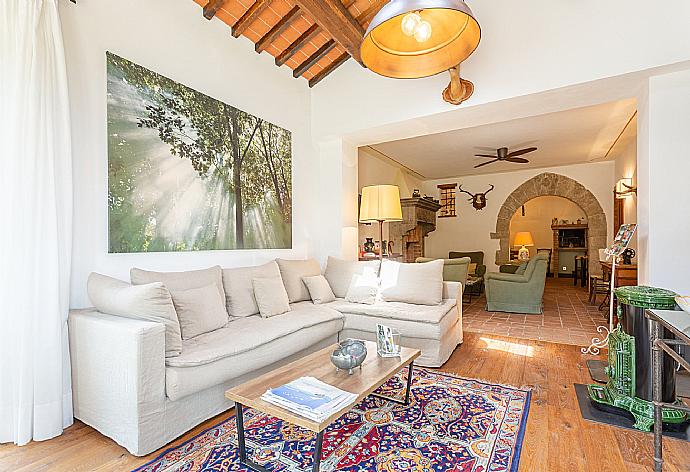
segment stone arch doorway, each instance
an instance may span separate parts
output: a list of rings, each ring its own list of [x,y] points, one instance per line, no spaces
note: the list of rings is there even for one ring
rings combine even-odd
[[[598,250],[605,247],[607,243],[607,225],[606,216],[596,197],[586,188],[575,180],[563,175],[545,172],[526,181],[516,188],[505,200],[498,213],[495,232],[490,234],[491,238],[499,240],[499,248],[496,253],[495,261],[497,265],[503,264],[509,261],[510,237],[510,221],[514,213],[526,202],[540,196],[557,196],[565,198],[578,205],[586,214],[588,225],[588,252],[591,272],[599,272]]]

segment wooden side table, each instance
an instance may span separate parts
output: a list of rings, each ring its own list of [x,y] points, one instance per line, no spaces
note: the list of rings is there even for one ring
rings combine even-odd
[[[651,341],[653,352],[652,367],[653,381],[654,427],[654,472],[661,472],[663,468],[662,443],[663,432],[662,417],[662,408],[672,408],[690,413],[690,407],[683,405],[665,403],[661,401],[662,395],[663,353],[665,353],[675,360],[681,367],[690,372],[690,364],[672,348],[676,346],[690,346],[690,314],[681,311],[659,310],[646,310],[645,315],[652,323]],[[664,328],[672,332],[676,339],[662,339],[662,333]]]

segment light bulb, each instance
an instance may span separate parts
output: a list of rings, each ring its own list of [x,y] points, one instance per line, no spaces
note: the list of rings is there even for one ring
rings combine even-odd
[[[421,15],[417,12],[411,12],[404,16],[401,23],[401,27],[404,34],[408,36],[414,36],[417,26],[421,23]]]
[[[430,38],[432,33],[432,29],[431,24],[427,21],[421,21],[416,27],[414,31],[414,36],[417,41],[421,43],[425,42]]]

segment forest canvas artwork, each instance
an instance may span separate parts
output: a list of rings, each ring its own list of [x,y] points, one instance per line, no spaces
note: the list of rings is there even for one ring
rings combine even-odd
[[[109,252],[118,253],[278,248],[291,248],[292,186],[291,132],[108,52],[107,57],[108,167]]]

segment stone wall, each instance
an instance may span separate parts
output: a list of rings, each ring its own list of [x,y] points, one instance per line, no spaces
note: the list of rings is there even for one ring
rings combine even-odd
[[[588,242],[589,268],[591,273],[601,273],[598,257],[598,250],[607,246],[607,223],[605,214],[600,204],[594,195],[580,183],[573,179],[563,175],[545,172],[528,180],[515,189],[506,199],[499,211],[496,226],[496,231],[490,234],[491,238],[499,240],[499,249],[496,253],[496,264],[500,265],[509,261],[510,237],[510,221],[514,213],[524,204],[531,199],[542,196],[558,196],[568,199],[582,208],[588,219]]]

